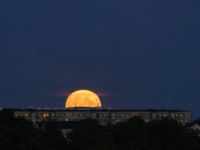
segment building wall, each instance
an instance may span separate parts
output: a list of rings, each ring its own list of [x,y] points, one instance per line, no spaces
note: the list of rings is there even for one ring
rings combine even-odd
[[[66,121],[79,121],[81,120],[90,118],[91,119],[96,119],[98,120],[100,124],[104,125],[109,123],[114,124],[121,122],[124,122],[131,118],[136,116],[140,117],[146,122],[148,122],[152,120],[159,120],[165,118],[170,118],[176,120],[184,125],[192,120],[191,119],[191,112],[185,111],[178,111],[162,110],[164,111],[158,110],[151,110],[153,111],[146,110],[140,111],[142,110],[136,111],[138,110],[83,110],[85,111],[79,110],[69,110],[71,111],[63,110],[39,110],[35,109],[37,110],[16,110],[14,111],[15,117],[23,117],[28,120],[30,120],[34,122],[40,122],[45,120]]]

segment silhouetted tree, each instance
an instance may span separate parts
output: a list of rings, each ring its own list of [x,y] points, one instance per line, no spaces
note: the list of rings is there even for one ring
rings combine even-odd
[[[200,138],[197,132],[193,130],[185,128],[180,124],[174,120],[166,119],[154,121],[148,122],[150,123],[145,123],[141,118],[137,117],[132,118],[126,122],[114,125],[100,126],[97,120],[88,119],[75,123],[71,135],[72,143],[68,145],[60,131],[57,122],[53,121],[45,121],[41,123],[40,128],[36,126],[30,121],[28,121],[22,118],[15,119],[13,115],[13,112],[7,109],[3,109],[5,110],[0,111],[0,150],[67,150],[65,149],[72,150],[191,150],[200,150]]]
[[[66,150],[67,144],[64,138],[60,132],[58,132],[58,130],[54,128],[50,128],[44,129],[36,128],[34,124],[33,123],[22,118],[16,118],[12,117],[11,112],[7,110],[3,110],[3,112],[0,112],[0,150],[45,150],[43,149],[52,150]]]
[[[115,146],[113,142],[109,132],[107,131],[105,125],[104,127],[100,125],[99,124],[96,120],[87,119],[87,120],[80,121],[73,130],[72,136],[72,140],[73,148],[75,150],[114,150],[115,148]]]
[[[126,149],[127,150],[187,150],[189,149],[196,150],[200,149],[200,139],[196,133],[195,132],[185,128],[175,120],[166,119],[154,121],[148,122],[150,123],[145,123],[142,119],[137,117],[131,119],[125,123],[120,123],[115,126],[112,132],[113,138],[117,146],[117,149],[120,150]]]
[[[115,126],[112,132],[112,136],[119,150],[123,150],[125,149],[127,150],[131,148],[136,149],[134,148],[138,149],[140,147],[140,143],[142,143],[145,139],[146,125],[144,121],[139,117],[136,117],[132,118],[124,123],[120,123]]]
[[[199,139],[200,138],[192,134],[180,124],[177,121],[168,119],[164,119],[162,120],[153,121],[147,124],[147,136],[146,140],[143,145],[143,150],[149,149],[150,150],[189,150],[187,149],[198,150],[200,147],[200,143],[198,143]]]

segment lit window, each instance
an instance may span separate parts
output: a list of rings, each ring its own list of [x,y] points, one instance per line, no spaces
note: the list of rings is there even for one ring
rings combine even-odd
[[[43,116],[44,117],[48,117],[50,115],[48,113],[44,113]]]
[[[154,113],[153,112],[153,117],[156,117],[158,115]]]
[[[165,113],[162,115],[165,117],[167,117],[167,114]]]

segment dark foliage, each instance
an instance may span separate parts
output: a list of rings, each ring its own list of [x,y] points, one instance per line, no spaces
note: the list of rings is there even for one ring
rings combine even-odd
[[[97,121],[93,120],[86,120],[79,122],[78,126],[73,129],[72,137],[73,141],[72,143],[73,147],[73,150],[115,150],[186,150],[190,149],[195,150],[200,150],[200,138],[194,131],[185,128],[180,124],[173,120],[167,119],[160,120],[147,123],[145,123],[140,117],[136,117],[131,119],[124,123],[120,123],[116,125],[112,126],[100,126]]]
[[[41,122],[39,127],[35,124],[22,118],[17,119],[13,117],[12,111],[5,109],[0,112],[0,150],[67,150],[65,149],[72,150],[190,150],[200,150],[200,138],[196,132],[192,130],[186,128],[181,125],[173,120],[167,119],[149,122],[150,123],[145,123],[141,118],[137,117],[131,119],[124,123],[120,123],[115,125],[111,125],[103,126],[99,125],[98,121],[89,119],[78,122],[73,126],[73,130],[70,136],[72,141],[70,144],[65,140],[58,127],[56,122],[52,121]]]
[[[22,118],[14,119],[16,118],[12,117],[12,112],[8,110],[2,110],[0,113],[0,150],[52,150],[66,150],[67,145],[62,135],[56,127],[51,125],[46,128],[43,129],[37,128],[35,124]]]
[[[130,149],[130,147],[139,149],[138,148],[142,146],[141,145],[140,143],[143,143],[146,137],[145,132],[146,134],[146,125],[144,121],[141,118],[137,117],[136,117],[129,120],[125,123],[120,123],[116,125],[113,129],[112,134],[112,136],[119,150]]]
[[[185,128],[180,124],[173,120],[167,119],[166,119],[155,121],[150,122],[146,124],[141,120],[138,118],[134,118],[125,123],[116,125],[116,126],[113,131],[113,136],[115,143],[119,143],[117,147],[120,150],[126,149],[127,150],[187,150],[189,149],[196,150],[200,149],[200,138],[195,132]]]
[[[81,121],[74,127],[72,135],[73,145],[73,150],[112,150],[116,149],[113,141],[112,140],[111,135],[109,131],[106,127],[100,126],[98,122],[95,120],[88,119],[86,120]]]

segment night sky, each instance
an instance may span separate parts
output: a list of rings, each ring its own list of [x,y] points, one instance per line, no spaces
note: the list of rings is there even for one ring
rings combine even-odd
[[[130,108],[137,109],[160,108],[181,109],[192,110],[195,117],[200,116],[200,7],[200,0],[194,0],[97,0],[0,0],[0,7],[0,107],[55,107],[64,108],[66,98],[69,93],[78,89],[89,89],[99,94],[105,108]]]

